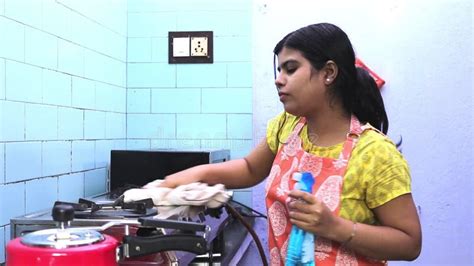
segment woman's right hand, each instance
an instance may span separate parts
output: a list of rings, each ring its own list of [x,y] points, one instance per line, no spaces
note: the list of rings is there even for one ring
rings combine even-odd
[[[147,189],[150,188],[164,187],[169,188],[174,188],[178,186],[172,182],[166,177],[165,179],[158,179],[144,185],[143,188]]]
[[[179,186],[179,185],[183,185],[195,182],[200,182],[205,174],[205,169],[207,169],[208,165],[201,165],[193,167],[169,175],[162,179],[158,179],[149,183],[144,186],[144,188],[153,188],[160,187],[175,188]]]

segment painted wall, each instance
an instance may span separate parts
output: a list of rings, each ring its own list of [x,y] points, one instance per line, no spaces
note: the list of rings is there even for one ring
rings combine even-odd
[[[10,238],[10,218],[50,207],[55,200],[76,200],[80,197],[93,195],[105,191],[109,153],[111,148],[125,148],[126,76],[126,0],[95,1],[53,0],[0,0],[0,263],[5,261],[4,245]]]
[[[267,120],[282,110],[276,94],[273,81],[272,51],[275,44],[287,33],[300,27],[319,22],[332,22],[344,29],[351,39],[358,55],[388,82],[382,90],[390,122],[389,136],[398,141],[403,135],[403,153],[411,166],[413,194],[420,214],[423,230],[423,248],[421,256],[412,265],[473,265],[473,176],[473,89],[472,0],[436,1],[292,1],[290,6],[286,1],[255,0],[253,5],[254,103],[254,142],[259,141],[264,135]],[[254,207],[264,209],[261,185],[254,190]],[[253,248],[242,265],[249,265],[259,260]],[[266,235],[266,226],[260,226],[259,235]],[[408,262],[395,262],[390,265],[404,265]]]
[[[228,0],[224,1],[204,0],[193,1],[189,0],[170,1],[134,0],[128,2],[127,91],[127,145],[129,149],[217,149],[226,148],[231,149],[231,158],[239,158],[247,154],[252,146],[252,93],[251,36],[251,0]],[[214,62],[210,64],[168,64],[168,31],[213,31],[214,41]],[[238,190],[233,198],[251,206],[251,189]]]

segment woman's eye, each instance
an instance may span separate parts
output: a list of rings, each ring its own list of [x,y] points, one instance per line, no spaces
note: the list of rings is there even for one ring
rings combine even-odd
[[[287,73],[291,74],[295,72],[296,70],[296,68],[288,68],[287,71]]]

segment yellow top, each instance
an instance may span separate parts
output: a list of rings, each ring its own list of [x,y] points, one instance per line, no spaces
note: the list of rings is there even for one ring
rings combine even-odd
[[[368,224],[373,224],[377,222],[371,209],[375,208],[403,194],[411,193],[411,180],[408,166],[406,161],[393,143],[385,136],[373,130],[366,130],[361,136],[356,146],[352,152],[344,177],[341,206],[340,211],[340,216],[347,219]],[[267,142],[271,150],[276,154],[279,149],[293,130],[300,118],[286,113],[286,121],[284,121],[285,113],[282,113],[269,121],[267,132]],[[314,145],[308,140],[307,127],[305,124],[300,133],[303,149],[307,152],[322,157],[337,158],[342,150],[343,142],[329,147],[319,147]],[[280,131],[279,143],[276,136],[281,123],[284,123]]]

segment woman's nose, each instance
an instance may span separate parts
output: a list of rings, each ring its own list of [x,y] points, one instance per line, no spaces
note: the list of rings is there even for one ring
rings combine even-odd
[[[284,86],[284,80],[281,74],[279,74],[276,76],[275,83],[276,86],[278,90],[279,89],[283,86]]]

